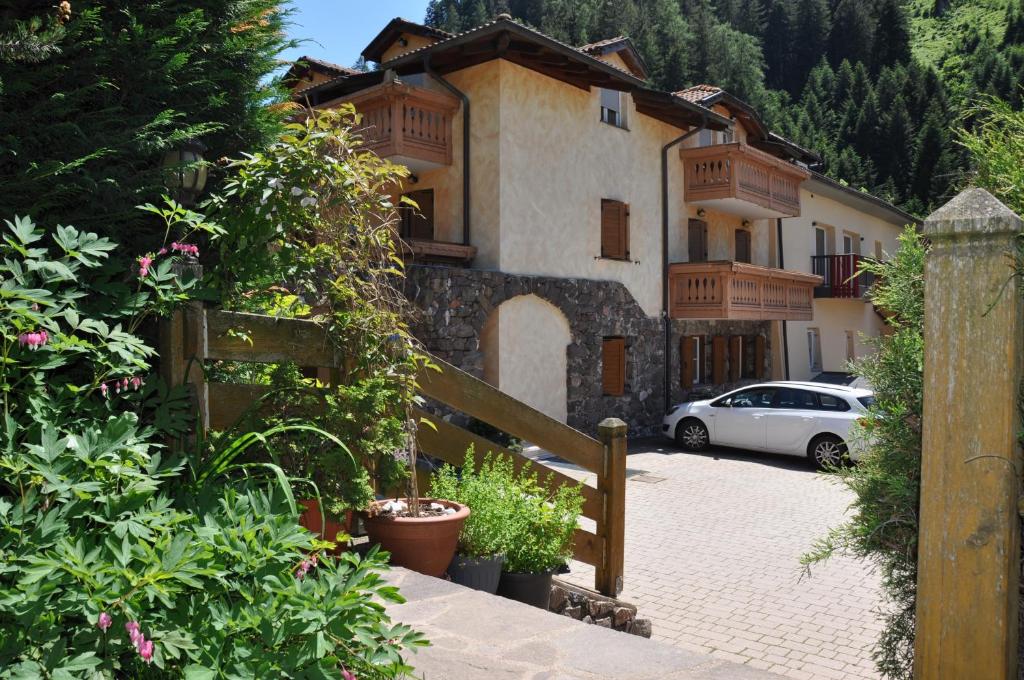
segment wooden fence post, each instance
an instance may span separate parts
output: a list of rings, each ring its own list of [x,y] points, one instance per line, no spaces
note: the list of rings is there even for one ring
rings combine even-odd
[[[615,598],[623,589],[624,561],[625,513],[627,435],[628,425],[620,419],[607,418],[598,425],[598,438],[604,446],[603,464],[597,478],[597,487],[603,498],[602,520],[598,527],[598,534],[602,539],[602,559],[595,571],[595,589],[605,595]]]
[[[1007,284],[1012,273],[1008,257],[1024,227],[1023,221],[986,191],[973,189],[964,192],[926,219],[923,232],[933,242],[925,264],[924,382],[922,467],[915,654],[915,679],[978,678],[1001,680],[1016,678],[1018,626],[1017,615],[1020,556],[1018,500],[1022,461],[1017,439],[1020,424],[1018,395],[1022,376],[1022,300],[1017,287]]]

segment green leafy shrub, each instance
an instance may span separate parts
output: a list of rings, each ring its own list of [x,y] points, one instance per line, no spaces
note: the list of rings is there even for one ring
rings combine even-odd
[[[432,477],[430,492],[431,497],[455,501],[470,507],[471,513],[464,524],[460,535],[458,553],[472,557],[486,557],[505,553],[511,540],[511,525],[509,521],[513,497],[519,492],[517,479],[511,460],[503,456],[486,455],[480,465],[476,466],[472,446],[460,470],[448,464],[443,465]]]
[[[460,471],[447,464],[434,476],[430,492],[433,496],[467,504],[472,511],[460,537],[461,550],[466,554],[477,556],[505,554],[504,571],[520,573],[553,570],[566,563],[572,557],[572,539],[582,510],[583,498],[580,486],[563,485],[550,493],[528,462],[517,474],[510,459],[488,454],[478,468],[475,464],[471,448]]]
[[[866,451],[856,466],[838,469],[841,480],[854,494],[851,519],[820,540],[803,560],[808,566],[840,552],[872,560],[880,567],[886,603],[884,611],[885,626],[873,654],[879,670],[886,678],[908,678],[912,675],[922,423],[924,276],[925,243],[914,229],[908,226],[900,237],[900,247],[888,263],[867,263],[862,267],[878,277],[870,293],[872,303],[889,313],[892,332],[874,339],[876,352],[857,361],[854,370],[872,386],[876,399],[855,436],[860,438]]]
[[[198,231],[217,235],[201,216],[172,205],[166,209],[149,208],[166,219],[167,245],[137,258],[130,270],[110,263],[113,242],[64,226],[47,235],[25,218],[8,222],[0,249],[0,384],[3,390],[0,447],[0,678],[55,677],[343,677],[346,670],[367,678],[392,678],[408,669],[401,660],[402,647],[423,643],[420,635],[389,622],[381,602],[401,601],[395,589],[381,582],[382,555],[324,557],[322,543],[296,524],[297,510],[291,491],[271,465],[227,467],[164,451],[163,441],[188,429],[188,403],[181,391],[165,389],[149,375],[154,352],[136,332],[142,322],[187,300],[195,282],[174,272],[194,259],[195,249],[184,240]],[[224,449],[241,449],[267,437],[247,432]]]

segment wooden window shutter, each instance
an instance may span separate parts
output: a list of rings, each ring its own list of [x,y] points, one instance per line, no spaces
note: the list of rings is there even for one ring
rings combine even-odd
[[[625,338],[605,338],[603,342],[602,361],[602,375],[603,395],[620,396],[624,394],[625,388]]]
[[[708,259],[708,225],[704,220],[690,219],[688,222],[688,262],[706,262]]]
[[[726,338],[723,336],[715,336],[712,340],[712,382],[715,384],[723,384],[726,380],[725,366],[726,362]]]
[[[762,334],[755,337],[755,350],[754,354],[755,358],[754,377],[758,379],[767,379],[768,372],[765,366],[766,340]]]
[[[730,336],[729,341],[729,378],[730,382],[735,382],[739,380],[741,376],[742,360],[742,336]]]
[[[681,386],[685,389],[690,388],[695,382],[695,378],[697,374],[697,368],[695,365],[695,358],[697,338],[690,336],[680,338]]]
[[[629,214],[628,205],[620,201],[606,199],[602,199],[601,208],[601,256],[616,259],[625,259],[629,258],[628,239],[628,222]]]
[[[746,263],[751,263],[751,232],[744,229],[737,229],[735,232],[735,261]]]

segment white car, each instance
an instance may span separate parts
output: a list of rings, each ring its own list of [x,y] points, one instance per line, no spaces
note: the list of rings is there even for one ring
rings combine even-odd
[[[821,468],[838,465],[847,453],[855,461],[859,456],[859,451],[849,446],[850,427],[867,412],[875,397],[870,390],[822,383],[781,381],[747,386],[712,399],[683,403],[674,407],[664,418],[662,432],[685,450],[700,451],[711,445],[717,445],[807,457]]]

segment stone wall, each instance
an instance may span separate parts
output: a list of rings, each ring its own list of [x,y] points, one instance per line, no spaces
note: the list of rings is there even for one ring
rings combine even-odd
[[[571,341],[567,349],[567,424],[588,434],[596,432],[597,424],[606,417],[618,417],[629,423],[631,437],[659,433],[663,413],[664,331],[661,319],[646,316],[624,285],[618,282],[583,279],[515,275],[499,272],[431,265],[410,265],[406,273],[406,293],[420,311],[412,329],[427,349],[450,363],[482,379],[485,362],[479,341],[487,319],[503,302],[517,296],[533,294],[555,305],[565,316],[571,328]],[[766,362],[771,361],[769,322],[707,321],[673,321],[671,382],[674,402],[686,395],[679,383],[679,338],[685,335],[763,335],[766,342]],[[627,339],[627,387],[622,397],[602,394],[601,369],[602,338],[617,335]]]
[[[637,618],[637,606],[555,579],[553,584],[549,601],[549,608],[552,612],[591,624],[643,637],[650,638],[652,633],[652,623],[649,619]]]

